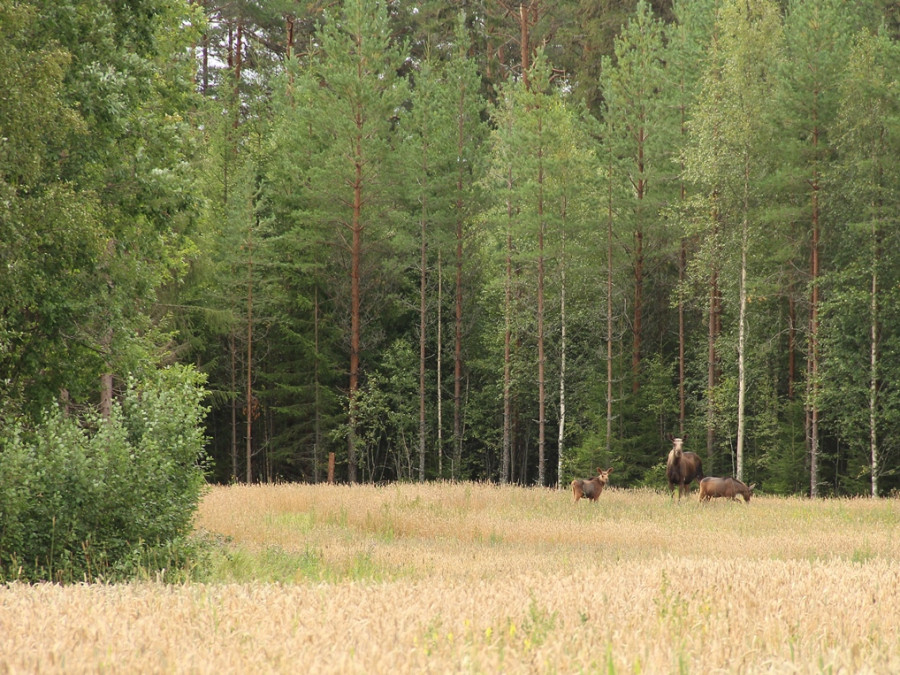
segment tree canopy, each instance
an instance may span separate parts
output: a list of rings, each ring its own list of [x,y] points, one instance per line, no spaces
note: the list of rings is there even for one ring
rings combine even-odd
[[[662,486],[669,434],[685,435],[709,473],[737,476],[777,493],[886,495],[899,488],[896,291],[900,268],[893,246],[899,210],[900,19],[893,4],[758,0],[443,2],[218,2],[214,0],[0,0],[0,317],[0,397],[3,416],[37,421],[47,405],[106,408],[126,394],[129,376],[180,361],[205,372],[211,397],[205,421],[214,480],[327,480],[331,454],[337,481],[471,479],[553,486],[609,465],[618,484]]]

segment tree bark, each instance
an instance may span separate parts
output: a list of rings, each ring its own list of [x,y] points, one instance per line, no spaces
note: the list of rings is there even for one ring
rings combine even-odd
[[[463,229],[462,214],[457,211],[456,228],[456,289],[455,312],[454,379],[454,438],[453,457],[451,465],[451,475],[454,480],[458,477],[460,467],[462,451],[462,393],[463,359],[462,353],[463,291],[462,271],[463,267]]]
[[[875,239],[875,247],[871,280],[870,317],[870,371],[869,394],[869,421],[871,468],[871,497],[878,498],[878,474],[880,470],[878,451],[877,424],[878,361],[878,304],[877,300],[878,284],[878,275],[877,271],[878,257],[877,228],[873,222],[873,239]]]
[[[319,459],[321,448],[321,411],[319,345],[319,302],[318,285],[316,285],[314,291],[314,347],[315,351],[314,362],[314,403],[315,407],[314,418],[313,472],[313,479],[316,484],[320,481],[320,474]]]
[[[607,183],[608,187],[607,202],[607,277],[606,300],[606,360],[607,364],[606,417],[606,452],[611,453],[611,447],[613,412],[613,305],[612,301],[613,295],[613,201],[612,178],[612,150],[610,149]]]
[[[440,247],[438,251],[437,270],[438,296],[437,302],[436,373],[437,443],[438,477],[443,479],[443,426],[442,383],[442,271],[442,257]]]
[[[709,287],[708,351],[707,390],[707,465],[711,470],[714,466],[715,430],[715,410],[713,393],[717,383],[717,358],[716,341],[718,336],[719,308],[718,271],[714,265],[710,273]],[[716,226],[714,221],[714,228],[713,237],[716,237]],[[714,220],[718,216],[714,214]]]
[[[678,267],[679,286],[678,301],[679,331],[679,436],[684,438],[686,414],[685,378],[685,345],[686,339],[684,318],[684,287],[687,259],[687,244],[685,239],[682,235],[680,242],[680,249]],[[686,118],[686,99],[684,71],[682,69],[679,80],[680,98],[680,136],[682,145],[687,137]],[[686,197],[686,189],[683,177],[685,168],[683,156],[680,161],[680,178],[679,193],[680,203],[684,205]]]
[[[523,82],[526,88],[530,90],[530,85],[528,75],[530,66],[529,61],[529,25],[524,2],[519,7],[520,39],[520,53]]]
[[[788,319],[789,323],[788,332],[788,400],[794,401],[795,391],[796,365],[795,353],[796,347],[796,310],[793,283],[790,283],[788,290]]]
[[[560,347],[559,409],[558,446],[557,489],[562,488],[562,480],[566,415],[565,388],[566,366],[566,254],[565,214],[563,215],[563,226],[561,234],[561,254],[560,258],[561,274],[560,305],[560,322],[561,326]]]
[[[644,155],[645,129],[640,125],[637,134],[638,147],[636,160],[638,173],[638,179],[633,183],[636,193],[637,200],[636,215],[637,225],[634,235],[635,242],[634,265],[634,295],[633,328],[632,373],[632,393],[638,393],[640,386],[640,374],[642,343],[643,268],[644,264],[643,239],[644,235],[642,222],[643,200],[645,196],[646,184],[644,176]]]
[[[245,449],[246,471],[246,483],[250,484],[252,480],[252,423],[254,411],[252,389],[252,355],[253,333],[252,329],[253,313],[253,284],[252,227],[248,232],[248,283],[247,306],[247,353],[246,376],[246,397],[245,401],[246,413],[246,444]]]
[[[112,413],[113,385],[113,374],[108,372],[101,375],[100,408],[100,412],[103,419],[110,420]]]
[[[746,356],[747,273],[749,238],[749,183],[750,173],[749,162],[745,161],[744,172],[743,218],[741,228],[741,259],[739,301],[738,352],[738,393],[736,463],[736,479],[743,481],[744,477],[744,442],[745,420],[746,376],[745,370]]]
[[[362,112],[357,106],[356,117],[357,134],[354,146],[354,175],[351,232],[351,315],[349,385],[349,421],[350,427],[348,437],[348,479],[350,483],[357,483],[356,422],[355,400],[359,384],[360,340],[361,323],[360,272],[362,249],[362,202],[363,180],[362,135],[363,121]]]
[[[451,470],[452,477],[455,479],[460,468],[462,452],[462,385],[463,369],[462,346],[463,296],[463,200],[464,168],[462,162],[457,162],[456,189],[456,300],[454,364],[454,441],[453,460]],[[462,157],[464,148],[464,117],[461,99],[457,111],[457,157]]]
[[[870,365],[869,410],[871,472],[871,496],[876,499],[879,495],[878,490],[878,482],[880,470],[880,462],[878,450],[877,419],[878,390],[879,378],[879,358],[878,345],[880,334],[879,328],[878,297],[879,282],[878,271],[882,254],[881,241],[881,233],[878,224],[883,205],[880,200],[876,199],[874,204],[875,210],[878,215],[872,223],[872,261],[870,315]],[[882,184],[882,171],[880,163],[880,157],[877,153],[872,159],[876,172],[878,185]],[[882,133],[880,149],[884,146]]]
[[[238,399],[239,393],[237,390],[237,348],[234,330],[232,330],[229,336],[229,346],[231,361],[231,465],[232,469],[231,476],[232,480],[236,482],[238,475],[238,462],[237,417]]]
[[[810,334],[809,357],[809,398],[808,402],[810,474],[810,495],[813,499],[818,496],[818,459],[819,451],[818,406],[818,378],[819,360],[818,356],[819,298],[819,244],[820,234],[819,201],[818,197],[819,187],[818,167],[814,166],[811,184],[812,233],[810,270],[811,286],[811,296],[809,330]],[[818,141],[819,131],[818,126],[814,126],[812,140],[814,153],[818,152]]]
[[[511,199],[507,197],[507,228],[504,318],[505,325],[504,340],[504,378],[503,401],[504,405],[503,420],[503,440],[501,478],[501,483],[505,484],[511,477],[511,431],[512,427],[511,410],[511,335],[512,251],[512,235],[513,205]],[[512,191],[512,167],[509,167],[507,175],[507,190]]]
[[[234,74],[233,93],[233,103],[234,107],[232,123],[234,129],[238,128],[240,124],[240,86],[242,66],[242,53],[243,31],[242,24],[238,22],[233,67]]]
[[[425,376],[426,372],[426,298],[427,266],[426,245],[427,198],[423,189],[420,222],[420,325],[419,348],[419,482],[424,482],[425,472],[426,416]],[[423,159],[422,173],[423,177],[427,177],[427,159]],[[427,156],[423,151],[423,157]]]
[[[546,394],[545,367],[544,322],[544,296],[545,274],[544,243],[546,226],[544,216],[544,179],[542,125],[542,120],[539,120],[538,129],[539,138],[538,199],[538,262],[537,297],[537,318],[539,413],[538,466],[538,485],[542,486],[546,485],[545,464]]]
[[[686,260],[687,256],[685,239],[681,237],[678,269],[679,281],[678,307],[679,327],[678,363],[679,381],[679,437],[684,437],[686,414],[685,378],[685,344],[686,340],[683,291],[682,290],[685,279]],[[684,189],[682,185],[682,202],[684,198]]]

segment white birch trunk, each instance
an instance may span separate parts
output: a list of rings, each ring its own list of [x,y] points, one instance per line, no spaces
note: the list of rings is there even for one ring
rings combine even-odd
[[[749,165],[745,163],[744,188],[744,210],[741,237],[741,259],[739,301],[738,372],[738,393],[736,463],[736,479],[743,481],[744,458],[743,456],[745,415],[746,377],[745,371],[747,291],[747,263],[749,240],[749,225],[748,221],[749,197]]]
[[[878,333],[877,298],[878,283],[877,270],[878,253],[877,233],[873,224],[873,235],[875,250],[874,254],[871,287],[870,314],[870,380],[869,403],[870,448],[871,460],[871,494],[873,498],[878,498],[878,482],[879,462],[877,444],[876,409],[877,401],[878,353],[877,348]]]
[[[561,338],[560,387],[558,445],[557,489],[561,488],[563,484],[562,480],[564,449],[565,417],[566,412],[565,403],[566,346],[566,319],[565,308],[566,288],[565,231],[563,228],[562,237],[561,276],[560,319],[561,323]]]

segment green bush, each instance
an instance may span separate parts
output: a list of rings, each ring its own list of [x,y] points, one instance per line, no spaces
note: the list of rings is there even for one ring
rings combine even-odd
[[[175,366],[159,371],[146,381],[129,380],[122,402],[114,405],[110,419],[102,419],[95,413],[78,420],[58,410],[48,411],[39,425],[29,430],[20,422],[5,423],[0,441],[0,579],[71,581],[129,578],[139,574],[158,572],[173,564],[183,565],[193,520],[205,483],[204,435],[201,423],[207,409],[202,405],[204,377],[189,367]]]

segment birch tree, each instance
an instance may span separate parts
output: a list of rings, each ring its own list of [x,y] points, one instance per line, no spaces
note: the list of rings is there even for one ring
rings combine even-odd
[[[839,245],[835,255],[835,268],[828,276],[828,296],[823,302],[822,334],[823,358],[822,375],[823,401],[822,412],[830,428],[849,448],[847,484],[857,475],[869,475],[868,493],[874,498],[880,495],[879,478],[892,471],[888,457],[896,457],[899,445],[893,440],[900,431],[900,392],[895,384],[900,363],[896,357],[900,336],[900,314],[897,310],[900,273],[896,251],[900,245],[897,214],[900,204],[895,187],[900,183],[900,48],[883,32],[873,35],[863,31],[854,41],[840,82],[834,142],[839,155],[834,165],[834,181],[850,188],[836,207],[845,225],[836,233]],[[835,470],[835,490],[839,490],[839,473]]]
[[[772,97],[775,69],[781,42],[781,22],[777,7],[767,0],[751,2],[737,1],[726,3],[718,16],[717,27],[722,55],[721,68],[716,67],[705,76],[697,110],[691,125],[693,136],[686,155],[686,173],[717,200],[715,209],[738,253],[738,260],[732,260],[738,279],[735,303],[737,307],[737,370],[736,477],[743,480],[747,377],[746,368],[747,353],[746,334],[748,303],[748,271],[754,232],[759,226],[757,207],[763,195],[761,183],[770,170],[772,124],[767,121],[769,108],[765,102]],[[719,148],[714,155],[707,148]]]
[[[406,184],[410,187],[419,225],[420,250],[419,345],[420,356],[419,429],[419,478],[424,481],[426,448],[426,353],[428,317],[428,269],[433,266],[440,295],[443,252],[452,243],[453,253],[447,256],[456,260],[456,297],[454,359],[460,380],[454,382],[454,402],[461,405],[461,393],[464,285],[463,280],[464,248],[470,220],[477,207],[477,184],[483,167],[481,143],[485,133],[480,117],[485,105],[479,91],[479,84],[474,62],[468,58],[469,43],[465,29],[465,15],[458,16],[455,38],[444,61],[437,52],[430,53],[416,74],[416,86],[412,94],[412,110],[406,128],[412,135],[404,140],[412,160]],[[454,424],[454,448],[452,473],[455,478],[461,459],[461,421]],[[440,296],[435,303],[439,314],[434,323],[439,328],[436,339],[437,369],[441,369]],[[443,449],[439,414],[437,447],[439,475],[442,467]],[[440,409],[442,393],[439,385],[437,391],[437,404]],[[462,420],[463,410],[455,410],[455,419]],[[437,372],[437,382],[441,382],[443,373]]]
[[[785,22],[785,56],[781,69],[780,99],[786,113],[784,143],[788,151],[784,156],[793,170],[792,187],[805,198],[805,213],[796,214],[798,222],[808,224],[809,256],[809,306],[807,328],[807,364],[806,421],[810,476],[810,495],[814,497],[818,494],[819,420],[819,313],[821,301],[822,247],[823,204],[829,201],[823,191],[825,185],[823,178],[833,154],[832,134],[837,108],[839,73],[848,56],[851,38],[859,22],[847,4],[838,0],[794,0],[788,4]]]

